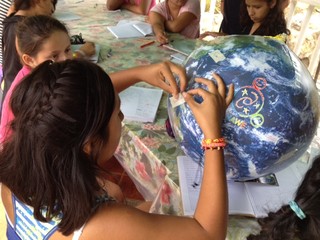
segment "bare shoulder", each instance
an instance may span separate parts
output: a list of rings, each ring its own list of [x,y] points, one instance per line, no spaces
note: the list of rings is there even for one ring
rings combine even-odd
[[[116,203],[110,204],[105,204],[99,208],[86,224],[83,231],[82,235],[80,239],[106,239],[107,235],[109,240],[116,239],[127,239],[130,233],[132,239],[139,239],[134,237],[135,233],[139,236],[141,234],[138,229],[143,226],[143,222],[148,220],[150,214],[140,210],[133,207],[122,204]],[[133,226],[138,227],[136,231],[132,231]]]
[[[195,239],[208,239],[208,235],[199,224],[199,223],[192,218],[173,216],[147,213],[136,208],[129,206],[116,203],[114,204],[106,204],[100,207],[98,210],[87,223],[84,229],[80,240],[87,239],[92,239],[99,240],[106,239],[110,240],[131,239],[139,240],[146,239],[158,240],[171,239],[174,235],[174,239],[194,240]]]

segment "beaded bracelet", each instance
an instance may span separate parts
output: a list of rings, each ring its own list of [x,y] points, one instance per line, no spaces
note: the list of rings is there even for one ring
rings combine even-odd
[[[202,149],[205,150],[210,150],[208,149],[214,150],[218,150],[223,149],[226,145],[225,139],[223,138],[218,138],[216,139],[203,139],[202,142]]]
[[[216,139],[203,139],[202,141],[202,145],[204,145],[214,143],[225,143],[225,139],[223,138],[218,138]]]

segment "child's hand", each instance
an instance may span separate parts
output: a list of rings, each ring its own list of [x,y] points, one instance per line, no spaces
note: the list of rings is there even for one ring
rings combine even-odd
[[[85,43],[81,46],[79,50],[81,50],[85,55],[85,57],[90,57],[94,55],[95,53],[95,44],[92,42],[87,42]]]
[[[167,36],[166,32],[162,31],[160,31],[156,33],[156,37],[157,41],[161,44],[165,44],[169,42],[169,40]]]
[[[203,78],[196,78],[196,82],[204,84],[208,87],[208,91],[200,88],[190,90],[186,93],[182,93],[187,103],[190,107],[194,115],[196,120],[203,132],[205,138],[217,138],[221,137],[221,127],[225,112],[233,97],[234,91],[234,87],[232,83],[229,88],[228,94],[226,97],[226,87],[222,79],[217,74],[213,74],[217,82],[217,86],[213,81],[207,80]],[[203,98],[203,102],[199,104],[193,98],[194,95],[198,95]]]
[[[186,87],[187,83],[187,79],[185,70],[184,68],[169,61],[165,62],[149,65],[143,72],[146,78],[142,80],[154,86],[156,86],[164,90],[165,91],[170,93],[175,96],[176,95],[180,92],[184,91]],[[180,89],[177,85],[176,79],[174,78],[178,75],[180,84]]]

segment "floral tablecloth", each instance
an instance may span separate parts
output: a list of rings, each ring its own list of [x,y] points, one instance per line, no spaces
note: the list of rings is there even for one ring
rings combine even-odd
[[[167,135],[165,127],[165,121],[168,117],[167,112],[167,93],[162,96],[155,123],[124,122],[122,132],[122,139],[115,155],[118,160],[135,183],[139,191],[146,200],[153,201],[151,212],[166,214],[182,215],[182,208],[179,185],[176,157],[184,154],[175,141]],[[170,59],[170,55],[174,52],[154,44],[144,48],[139,47],[155,37],[136,38],[128,39],[117,39],[107,30],[107,26],[116,25],[121,19],[131,19],[144,20],[143,16],[136,15],[127,11],[117,11],[111,12],[106,9],[105,4],[101,4],[100,1],[88,0],[60,0],[56,10],[58,16],[61,13],[71,13],[79,17],[79,19],[64,21],[72,35],[81,33],[84,39],[88,41],[92,41],[100,45],[101,49],[98,64],[107,72],[111,72],[121,70],[140,65],[145,65]],[[230,216],[227,239],[245,239],[250,232],[256,233],[259,228],[256,219],[237,216]],[[138,84],[143,86],[150,87],[145,84]],[[172,37],[182,37],[178,35]]]
[[[112,72],[129,68],[135,66],[148,64],[170,59],[170,55],[172,52],[165,49],[158,44],[154,44],[140,49],[140,46],[153,40],[155,40],[154,37],[135,38],[127,39],[116,39],[106,27],[116,25],[121,20],[125,19],[136,20],[144,20],[143,16],[134,14],[128,11],[108,11],[105,6],[105,4],[100,4],[92,3],[88,0],[74,5],[58,4],[56,14],[58,17],[62,13],[66,14],[71,13],[81,19],[69,20],[65,20],[62,17],[61,21],[65,23],[70,33],[70,35],[81,34],[85,41],[91,41],[100,45],[101,49],[98,63],[107,72]]]

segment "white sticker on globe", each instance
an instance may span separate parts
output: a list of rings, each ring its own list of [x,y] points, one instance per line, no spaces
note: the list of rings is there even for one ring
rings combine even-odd
[[[210,53],[209,54],[209,55],[216,63],[222,61],[226,59],[224,55],[218,50],[216,50]]]
[[[170,102],[173,108],[174,108],[184,103],[185,102],[184,98],[180,92],[178,95],[178,96],[177,100],[175,97],[170,97]]]

